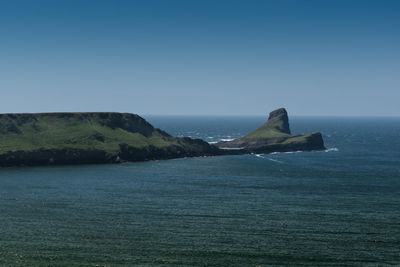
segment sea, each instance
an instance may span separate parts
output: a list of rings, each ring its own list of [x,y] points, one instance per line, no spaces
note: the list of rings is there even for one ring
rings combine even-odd
[[[296,134],[321,131],[327,148],[323,151],[203,157],[118,164],[67,166],[0,168],[0,266],[400,266],[400,117],[290,117],[291,133]],[[256,128],[266,121],[266,117],[172,116],[143,116],[151,123],[175,136],[190,136],[212,142],[240,137]]]

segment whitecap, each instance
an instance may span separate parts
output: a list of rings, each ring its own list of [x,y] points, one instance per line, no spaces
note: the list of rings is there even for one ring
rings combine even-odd
[[[334,151],[335,152],[339,151],[339,149],[335,147],[333,148],[329,148],[323,151],[327,152],[331,152]]]
[[[274,152],[270,153],[271,155],[278,154],[292,154],[296,153],[305,152],[300,150],[299,151],[295,151],[283,152]]]

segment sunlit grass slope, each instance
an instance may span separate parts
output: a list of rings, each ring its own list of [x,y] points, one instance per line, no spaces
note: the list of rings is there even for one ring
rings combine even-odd
[[[281,108],[270,112],[267,122],[252,132],[240,138],[230,141],[223,141],[216,144],[219,148],[239,148],[244,149],[248,152],[253,153],[267,153],[276,152],[297,151],[299,150],[304,151],[325,149],[321,133],[311,133],[303,135],[291,135],[287,111],[283,108]]]
[[[272,112],[271,113],[267,122],[252,132],[241,138],[241,140],[246,141],[257,139],[257,140],[262,139],[286,139],[291,137],[288,121],[287,113],[285,109],[281,108]]]
[[[101,150],[110,153],[115,153],[119,151],[121,144],[125,144],[131,147],[141,149],[151,146],[159,149],[171,147],[179,147],[189,149],[195,149],[196,144],[183,138],[176,138],[154,127],[143,119],[137,115],[126,113],[40,113],[38,114],[4,114],[0,115],[0,154],[12,151],[31,151],[51,149],[66,149]]]

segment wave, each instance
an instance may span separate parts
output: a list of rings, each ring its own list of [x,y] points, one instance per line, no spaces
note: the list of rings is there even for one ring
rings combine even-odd
[[[308,151],[303,151],[299,150],[299,151],[282,152],[274,152],[270,153],[271,155],[278,154],[291,154],[303,152],[307,152]],[[333,148],[329,148],[325,150],[318,151],[316,150],[310,152],[335,152],[339,151],[339,149],[335,147]]]
[[[218,141],[208,141],[209,144],[214,144],[220,142],[226,142],[235,140],[232,138],[224,138],[226,139],[221,139]],[[207,137],[211,139],[211,138],[215,138],[213,137]]]
[[[335,147],[333,148],[329,148],[323,151],[328,152],[333,152],[331,151],[335,152],[339,151],[339,149]]]
[[[298,150],[300,151],[296,151],[282,152],[274,152],[270,153],[271,155],[278,154],[290,154],[303,152],[305,151],[302,151]]]
[[[284,162],[274,159],[262,156],[262,154],[254,154],[255,156],[260,158],[264,158],[271,161],[283,164]]]

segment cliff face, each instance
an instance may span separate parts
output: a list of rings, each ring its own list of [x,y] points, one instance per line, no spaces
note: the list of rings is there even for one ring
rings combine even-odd
[[[289,125],[289,121],[287,111],[283,108],[281,108],[274,111],[270,112],[269,117],[266,123],[260,128],[258,129],[267,129],[274,130],[281,133],[287,134],[291,134]]]
[[[113,113],[102,112],[98,113],[51,113],[29,114],[0,114],[0,166],[71,164],[104,163],[127,161],[138,161],[195,156],[214,155],[219,154],[219,149],[201,140],[186,138],[175,138],[163,131],[155,128],[140,116],[127,113]]]
[[[216,146],[223,149],[230,148],[234,148],[239,149],[248,153],[264,153],[279,152],[320,150],[325,149],[321,133],[319,132],[293,136],[291,134],[287,112],[283,107],[270,113],[266,123],[254,131],[241,138],[230,141],[226,141],[217,143]]]

